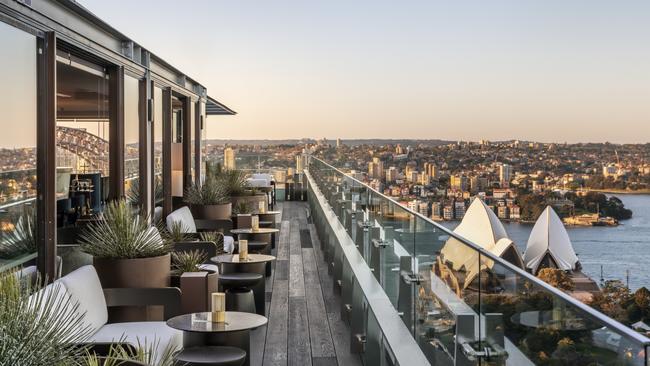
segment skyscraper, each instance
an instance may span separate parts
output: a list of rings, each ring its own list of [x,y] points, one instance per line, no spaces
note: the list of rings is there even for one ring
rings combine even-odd
[[[233,170],[236,169],[235,158],[235,150],[230,147],[228,147],[224,149],[224,168],[229,170]]]
[[[501,164],[499,167],[499,175],[500,183],[502,187],[508,187],[511,179],[512,171],[511,166],[507,164]]]
[[[377,157],[373,157],[373,161],[368,164],[368,174],[370,178],[379,179],[383,178],[384,172],[385,174],[384,169],[383,162]]]
[[[398,172],[396,167],[392,166],[393,167],[388,167],[390,168],[386,170],[386,181],[389,182],[393,182],[397,180],[397,178]]]
[[[435,164],[427,162],[425,163],[424,164],[424,173],[432,179],[437,179],[438,177],[438,170]]]
[[[301,173],[303,172],[304,168],[304,155],[297,155],[296,158],[296,172]]]
[[[468,189],[468,179],[466,176],[462,175],[452,175],[450,178],[450,185],[452,189],[454,189],[462,191],[467,191]]]

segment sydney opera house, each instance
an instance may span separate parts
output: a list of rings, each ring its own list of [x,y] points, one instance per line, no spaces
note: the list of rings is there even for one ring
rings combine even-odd
[[[524,251],[511,240],[494,213],[478,198],[454,232],[402,205],[327,162],[305,153],[286,187],[262,169],[249,172],[221,169],[205,157],[207,123],[219,123],[235,113],[197,80],[115,28],[73,0],[0,0],[0,64],[2,127],[0,135],[0,365],[402,365],[650,365],[650,339],[578,300],[576,295],[551,286],[536,276],[547,267],[568,273],[582,295],[596,289],[580,271],[579,260],[557,215],[549,208],[539,217]],[[153,22],[165,22],[154,13],[126,14],[144,27]],[[194,3],[178,2],[179,18],[203,9]],[[187,47],[204,47],[200,40],[187,39]]]

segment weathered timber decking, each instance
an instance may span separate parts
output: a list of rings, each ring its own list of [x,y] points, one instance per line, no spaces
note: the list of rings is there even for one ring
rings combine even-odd
[[[268,325],[252,332],[251,340],[251,365],[278,366],[282,365],[303,366],[351,366],[362,365],[359,356],[350,353],[350,332],[348,326],[341,320],[339,312],[340,296],[334,293],[331,278],[328,273],[314,227],[307,221],[307,205],[303,202],[282,202],[277,204],[282,214],[278,219],[280,230],[274,255],[277,257],[272,276],[267,278],[266,290]]]

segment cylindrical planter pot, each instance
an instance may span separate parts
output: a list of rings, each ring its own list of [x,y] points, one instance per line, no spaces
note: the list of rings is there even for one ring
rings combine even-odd
[[[155,288],[168,287],[170,282],[170,270],[171,262],[170,253],[159,257],[125,259],[93,258],[93,263],[98,275],[103,288]],[[109,322],[160,320],[162,319],[163,310],[161,306],[149,306],[145,307],[117,307],[109,309]]]
[[[250,208],[251,212],[257,212],[259,208],[259,202],[263,202],[268,206],[268,198],[266,194],[258,194],[254,195],[240,196],[235,196],[231,197],[232,205],[234,207],[238,207],[242,203],[246,203]]]
[[[225,203],[227,204],[213,205],[192,205],[192,210],[196,217],[200,219],[215,220],[221,220],[230,219],[232,212],[232,203]]]

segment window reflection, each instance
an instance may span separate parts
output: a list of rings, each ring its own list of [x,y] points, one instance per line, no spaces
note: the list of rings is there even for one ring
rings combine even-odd
[[[135,206],[139,206],[141,199],[139,184],[139,101],[139,81],[135,78],[125,75],[124,80],[124,177],[124,191],[128,199],[129,203]]]
[[[154,201],[156,206],[162,206],[164,198],[162,185],[163,177],[163,165],[162,161],[163,151],[163,90],[158,87],[154,87],[154,137],[153,168],[154,172],[153,176],[154,192]]]
[[[102,205],[108,197],[110,171],[109,164],[109,135],[110,131],[109,110],[109,83],[108,76],[103,68],[76,59],[68,55],[59,55],[57,65],[57,116],[56,139],[57,150],[56,154],[57,166],[57,223],[61,226],[73,225],[79,220],[90,219],[102,210]]]
[[[2,129],[0,136],[0,266],[8,260],[36,253],[36,226],[34,202],[37,194],[36,149],[37,103],[36,54],[36,37],[0,22],[0,48],[9,51],[0,58],[0,87],[3,91],[0,101],[0,122]]]

